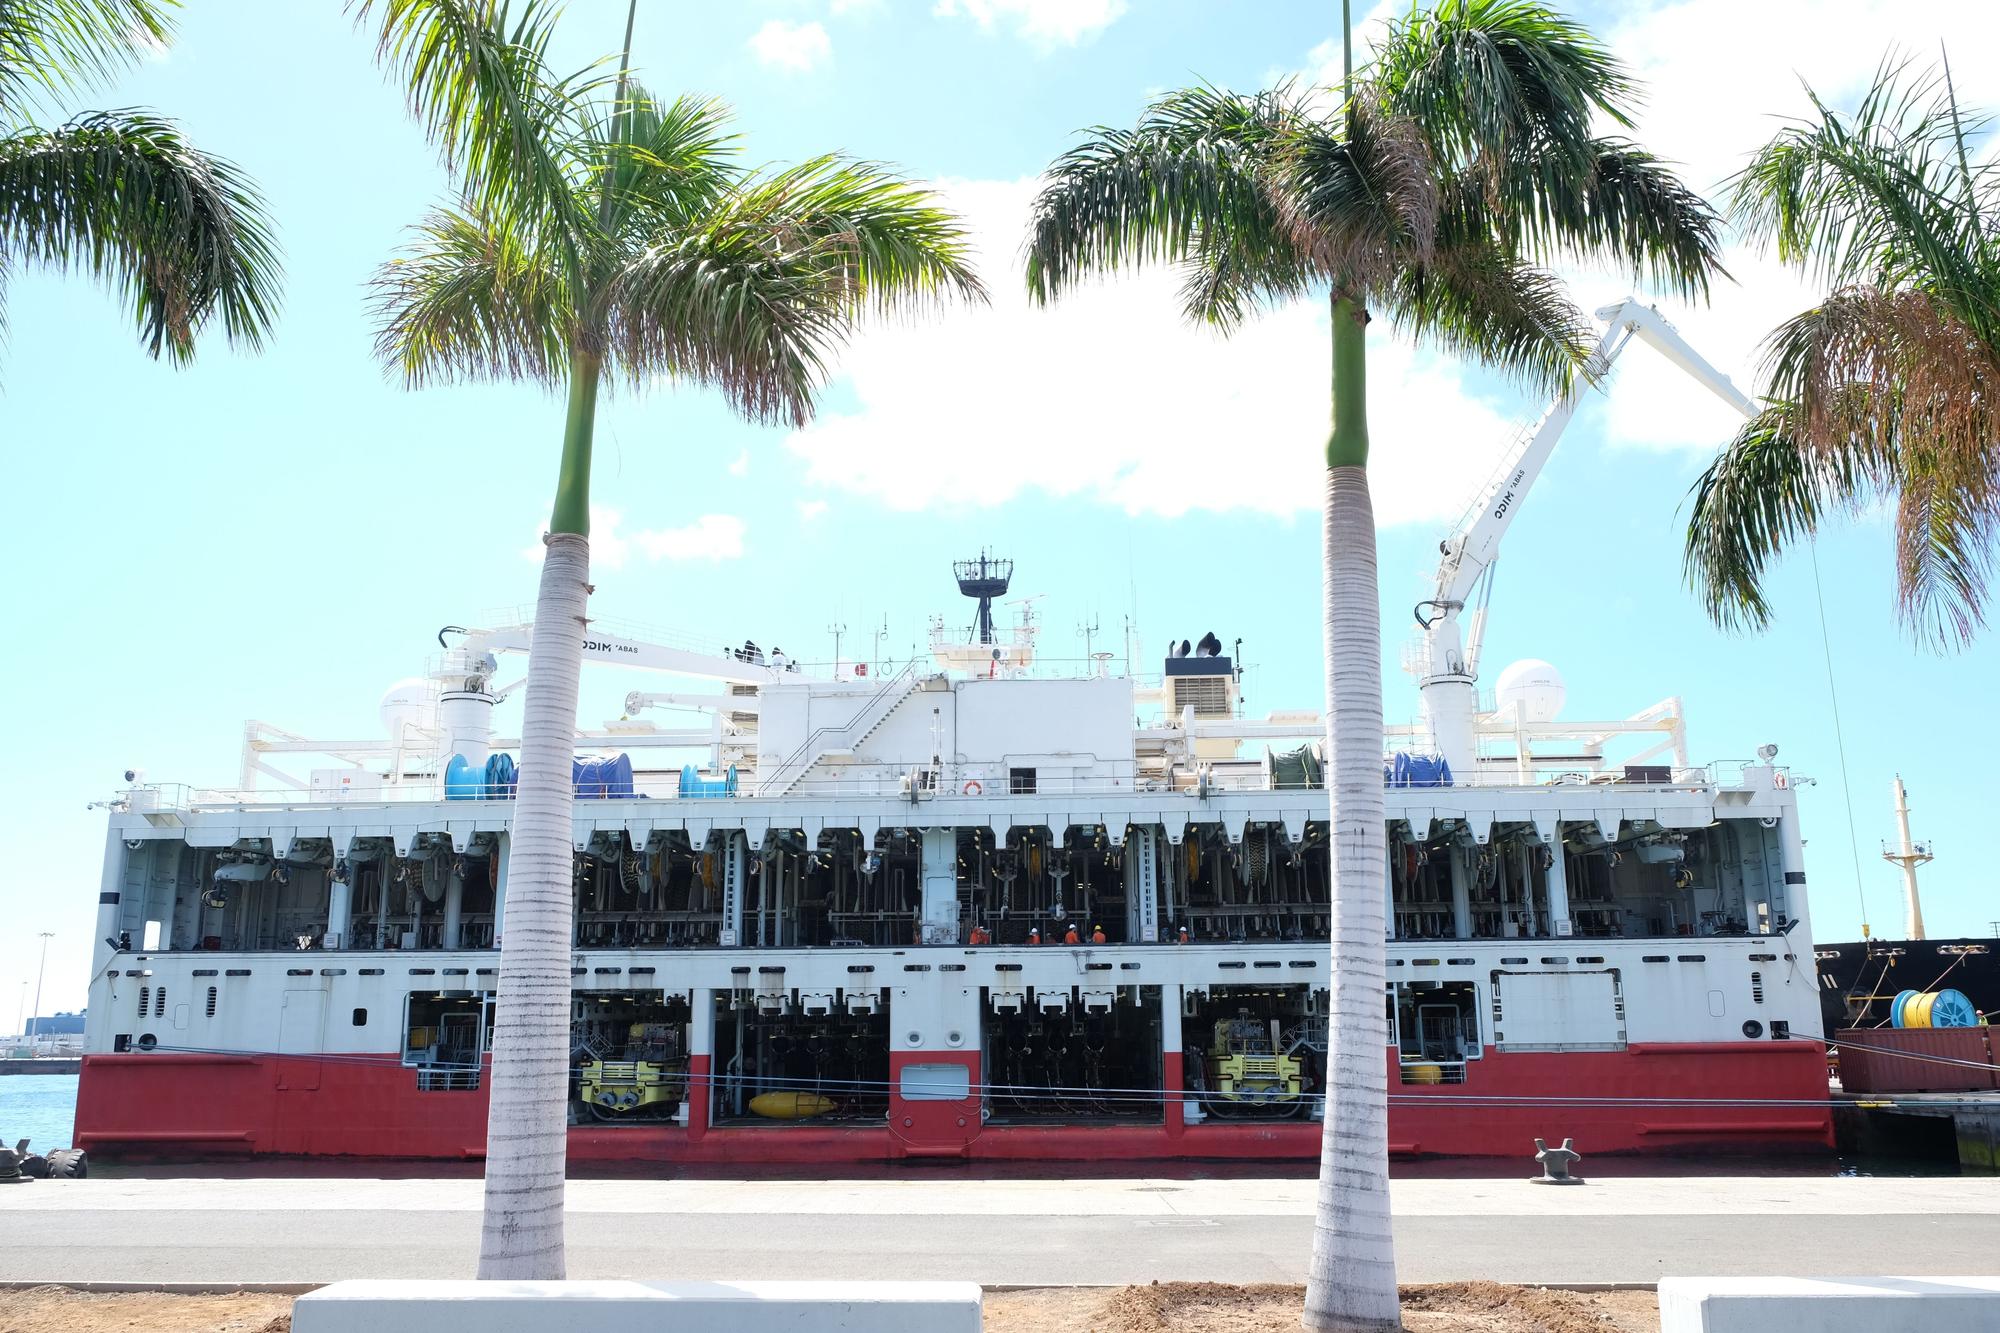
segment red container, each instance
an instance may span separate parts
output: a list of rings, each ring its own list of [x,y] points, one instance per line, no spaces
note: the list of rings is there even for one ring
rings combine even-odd
[[[1836,1035],[1842,1088],[1848,1093],[1945,1092],[2000,1089],[2000,1064],[1996,1059],[1989,1028],[1903,1029],[1887,1028],[1843,1029]]]

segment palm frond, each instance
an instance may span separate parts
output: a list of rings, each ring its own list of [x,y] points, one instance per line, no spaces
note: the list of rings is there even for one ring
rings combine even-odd
[[[167,10],[176,0],[0,0],[0,109],[22,110],[20,104],[37,93],[56,93],[70,87],[103,83],[136,61],[148,47],[166,43],[172,31]]]
[[[627,263],[611,285],[607,327],[618,368],[635,382],[655,373],[716,386],[749,419],[800,424],[810,419],[830,356],[846,340],[858,316],[956,299],[984,300],[984,290],[970,265],[963,226],[918,187],[874,165],[826,156],[746,185],[695,227],[670,230]]]
[[[1988,588],[1993,569],[1996,537],[2000,537],[2000,493],[1989,475],[1982,484],[1967,485],[1962,477],[1921,473],[1904,476],[1897,494],[1896,531],[1899,614],[1911,634],[1920,642],[1941,650],[1965,646],[1983,622]]]
[[[655,375],[717,387],[739,413],[755,422],[802,424],[811,419],[830,355],[846,340],[851,296],[840,279],[846,268],[839,247],[829,242],[811,244],[772,228],[764,218],[730,214],[701,227],[674,233],[633,258],[615,278],[607,311],[607,327],[616,368],[635,383]]]
[[[596,170],[609,173],[611,211],[606,230],[639,234],[691,223],[715,207],[739,180],[740,137],[729,129],[732,111],[718,99],[682,96],[670,102],[657,99],[635,81],[628,81],[622,102],[606,110],[594,130]]]
[[[1881,476],[1899,469],[1898,456],[1908,449],[1922,449],[1930,460],[1921,471],[1973,476],[2000,457],[1994,446],[2000,439],[2000,364],[1991,348],[1929,292],[1854,286],[1834,292],[1816,306],[1786,321],[1767,339],[1763,367],[1771,395],[1799,404],[1797,428],[1809,446],[1826,449],[1849,447],[1854,440],[1871,442]]]
[[[1180,262],[1182,314],[1192,323],[1206,324],[1227,334],[1260,309],[1309,294],[1322,280],[1319,272],[1305,261],[1283,232],[1223,230],[1197,232],[1191,249]]]
[[[1423,129],[1436,159],[1461,168],[1480,161],[1501,163],[1530,145],[1559,154],[1581,168],[1593,156],[1592,120],[1598,116],[1628,127],[1637,89],[1621,63],[1582,26],[1535,0],[1444,0],[1392,23],[1368,74],[1370,95]]]
[[[182,363],[192,358],[197,335],[218,320],[230,342],[256,349],[275,323],[280,263],[261,197],[235,165],[193,149],[173,123],[131,110],[82,115],[59,129],[29,129],[0,140],[0,260],[64,271],[81,270],[122,288],[130,299],[148,353]]]
[[[1442,247],[1426,262],[1405,265],[1379,296],[1384,307],[1413,337],[1471,357],[1539,388],[1552,391],[1565,387],[1582,368],[1592,345],[1591,326],[1554,273],[1509,257],[1503,249],[1488,242]]]
[[[1854,114],[1842,116],[1814,96],[1816,118],[1789,125],[1765,144],[1731,182],[1733,215],[1749,240],[1774,245],[1781,260],[1801,268],[1828,287],[1922,285],[1945,302],[1987,342],[2000,346],[2000,311],[1995,308],[1993,260],[1987,202],[1996,181],[1990,164],[1970,176],[1959,149],[1967,136],[1984,129],[1984,119],[1965,115],[1939,80],[1887,62]]]
[[[829,275],[846,297],[851,315],[929,308],[955,299],[984,302],[986,291],[971,262],[969,236],[961,219],[938,204],[928,190],[879,164],[825,155],[744,184],[730,202],[724,220],[755,223],[785,245],[835,269]]]
[[[1775,403],[1751,418],[1691,487],[1692,510],[1684,548],[1684,573],[1710,619],[1730,630],[1762,630],[1773,615],[1762,584],[1769,564],[1785,546],[1812,536],[1826,508],[1855,494],[1867,470],[1846,455],[1818,453],[1806,447],[1792,430],[1793,407]]]
[[[1550,259],[1559,255],[1587,261],[1598,260],[1624,268],[1639,282],[1689,298],[1706,298],[1711,277],[1721,273],[1721,219],[1710,204],[1653,155],[1619,139],[1598,139],[1587,170],[1580,175],[1543,156],[1524,168],[1542,177],[1533,192],[1535,210],[1522,213],[1523,239],[1532,251]]]
[[[1264,185],[1271,154],[1303,121],[1287,87],[1246,97],[1204,86],[1178,91],[1152,103],[1134,130],[1099,127],[1050,166],[1031,212],[1026,279],[1031,298],[1045,303],[1097,272],[1188,259],[1200,245],[1211,256],[1272,251],[1283,228]]]
[[[1340,136],[1319,125],[1293,132],[1275,149],[1267,177],[1281,219],[1302,259],[1336,287],[1359,295],[1388,283],[1399,270],[1428,259],[1436,237],[1439,203],[1438,176],[1419,127],[1406,117],[1384,113],[1367,101],[1357,101]]]
[[[523,232],[470,209],[438,209],[416,227],[413,242],[379,269],[371,283],[371,305],[377,321],[376,354],[385,369],[413,388],[448,380],[528,380],[554,387],[568,374],[570,345],[577,312],[561,263]]]
[[[570,265],[580,273],[593,224],[589,212],[579,214],[577,199],[587,171],[576,158],[587,142],[585,106],[591,94],[608,84],[601,61],[569,75],[554,74],[547,56],[559,7],[554,0],[524,0],[517,13],[507,0],[349,0],[358,24],[378,19],[377,60],[402,81],[410,110],[462,181],[467,198],[488,215],[508,210],[537,220],[558,241]]]

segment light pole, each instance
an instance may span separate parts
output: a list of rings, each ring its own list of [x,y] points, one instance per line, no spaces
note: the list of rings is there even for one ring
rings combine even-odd
[[[47,942],[52,936],[54,932],[45,931],[39,933],[42,941],[40,961],[36,983],[34,1003],[35,1015],[30,1015],[30,1020],[35,1020],[39,1012],[43,975],[45,971]]]
[[[17,1010],[17,1033],[24,1038],[26,1034],[24,1023],[29,984],[24,978],[21,983],[20,1001]],[[2000,939],[2000,929],[1996,929],[1996,937]]]

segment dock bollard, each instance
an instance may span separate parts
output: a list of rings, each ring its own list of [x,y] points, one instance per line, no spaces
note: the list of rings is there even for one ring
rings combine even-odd
[[[1579,1185],[1585,1183],[1581,1178],[1570,1174],[1570,1166],[1581,1159],[1581,1154],[1572,1149],[1573,1140],[1566,1137],[1558,1148],[1550,1149],[1542,1138],[1535,1139],[1536,1161],[1542,1165],[1543,1175],[1530,1179],[1530,1183],[1553,1185]]]

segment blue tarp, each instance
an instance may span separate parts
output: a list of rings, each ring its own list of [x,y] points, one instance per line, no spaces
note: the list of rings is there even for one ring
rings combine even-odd
[[[573,762],[573,778],[577,799],[628,799],[634,797],[633,769],[628,755],[622,753],[611,757],[576,758]]]
[[[487,799],[513,799],[517,784],[517,770],[512,756],[505,753],[495,753],[489,757],[485,771],[484,793]]]
[[[1385,781],[1389,787],[1420,788],[1448,787],[1452,785],[1452,776],[1448,764],[1442,755],[1397,752],[1384,767]]]

